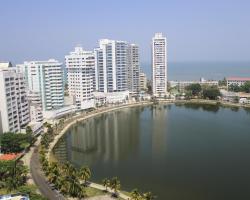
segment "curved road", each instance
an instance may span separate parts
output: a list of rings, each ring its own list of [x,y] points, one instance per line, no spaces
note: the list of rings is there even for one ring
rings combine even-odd
[[[50,187],[50,186],[46,181],[45,177],[42,171],[39,159],[38,146],[36,145],[34,149],[34,151],[31,157],[30,164],[30,169],[32,177],[36,185],[40,191],[42,195],[50,200],[64,200],[64,196],[60,195]]]

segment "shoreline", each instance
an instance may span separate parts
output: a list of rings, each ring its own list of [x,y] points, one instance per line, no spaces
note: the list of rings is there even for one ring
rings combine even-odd
[[[142,102],[138,103],[134,103],[126,104],[118,106],[107,108],[103,108],[94,111],[89,114],[82,116],[81,115],[77,116],[62,129],[58,135],[56,135],[53,141],[50,145],[48,151],[48,160],[50,161],[52,154],[53,149],[57,143],[60,138],[67,132],[70,127],[77,123],[96,116],[109,112],[116,111],[121,109],[134,107],[141,106],[145,106],[152,105],[155,103],[151,102]],[[172,103],[174,102],[170,102],[168,103]],[[66,121],[65,123],[67,123]]]
[[[126,108],[141,106],[146,106],[155,104],[153,102],[145,101],[146,102],[133,103],[125,104],[113,107],[105,107],[94,111],[89,114],[76,116],[73,117],[73,121],[69,122],[60,132],[58,135],[56,135],[48,150],[48,159],[50,160],[52,156],[53,157],[52,153],[53,149],[59,140],[67,131],[70,127],[77,123],[96,116],[109,112],[115,111]],[[236,108],[234,107],[241,108],[245,108],[250,109],[250,105],[240,104],[235,103],[225,102],[214,100],[193,99],[189,100],[159,100],[158,104],[191,104],[212,105],[217,105],[223,107],[230,108]]]

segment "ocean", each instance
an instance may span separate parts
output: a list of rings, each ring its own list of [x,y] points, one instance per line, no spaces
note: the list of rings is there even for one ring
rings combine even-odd
[[[172,81],[176,80],[180,81],[189,80],[197,80],[203,77],[207,80],[220,80],[224,78],[224,77],[235,76],[246,77],[250,77],[250,61],[248,62],[169,62],[168,65],[168,80],[172,80]],[[151,63],[141,63],[142,69],[147,75],[148,78],[151,79]]]

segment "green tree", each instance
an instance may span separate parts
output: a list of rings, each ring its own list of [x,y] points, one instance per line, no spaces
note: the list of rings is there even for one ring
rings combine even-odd
[[[239,84],[233,84],[229,85],[229,89],[228,87],[229,91],[237,92],[240,92],[241,91],[241,87],[239,86],[237,85]]]
[[[102,184],[105,188],[105,191],[108,191],[108,187],[110,186],[110,179],[109,181],[106,177],[104,180],[103,178]]]
[[[250,93],[250,81],[248,81],[244,83],[241,87],[241,89],[243,92]]]
[[[59,168],[57,163],[53,162],[49,165],[48,174],[48,179],[50,182],[55,184],[56,183],[58,176],[59,178],[60,173]]]
[[[113,196],[117,197],[118,196],[117,192],[121,187],[120,181],[119,181],[117,177],[115,177],[111,179],[110,183],[110,187],[113,191],[114,190]]]
[[[152,200],[157,198],[151,193],[153,192],[147,192],[143,194],[143,198],[146,200]]]
[[[72,177],[68,177],[68,192],[70,196],[74,197],[78,197],[79,193],[82,192],[82,187],[77,177],[75,176],[70,176]]]
[[[143,197],[142,196],[139,192],[138,189],[133,189],[135,190],[132,190],[130,194],[131,198],[131,200],[139,200]]]
[[[191,91],[192,95],[195,96],[199,95],[199,93],[200,93],[202,89],[200,84],[196,83],[188,85],[185,89],[188,91]]]
[[[1,187],[5,187],[9,191],[16,189],[20,186],[24,185],[26,182],[27,175],[28,171],[27,167],[22,164],[21,162],[11,161],[1,161],[0,164],[0,171],[1,183]]]
[[[1,151],[4,153],[17,153],[22,151],[26,148],[31,145],[32,141],[31,136],[28,134],[24,134],[8,132],[7,133],[1,134],[0,137],[0,141]]]
[[[87,180],[91,177],[91,172],[89,168],[87,167],[84,167],[80,168],[80,169],[78,173],[79,178],[83,180],[85,185],[86,185]]]
[[[225,77],[223,80],[219,80],[218,84],[220,85],[218,86],[227,86],[227,81]]]
[[[203,96],[206,100],[207,98],[213,100],[217,99],[217,97],[221,95],[219,89],[217,87],[211,86],[212,87],[207,87],[203,89]]]
[[[19,188],[18,186],[17,191],[23,194],[26,194],[30,196],[28,197],[32,200],[45,200],[47,199],[36,192],[37,190],[36,186],[32,185],[25,185],[20,187]]]
[[[27,126],[26,129],[26,134],[28,134],[32,135],[33,133],[33,132],[30,126]]]
[[[67,162],[63,164],[61,168],[62,168],[63,173],[67,176],[69,176],[73,174],[74,175],[75,175],[77,171],[75,167],[68,162]]]

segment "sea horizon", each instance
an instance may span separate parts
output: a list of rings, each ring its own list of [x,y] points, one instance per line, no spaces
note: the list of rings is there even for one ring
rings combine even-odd
[[[168,81],[183,81],[198,80],[202,77],[208,80],[220,80],[226,77],[236,76],[243,77],[250,77],[250,61],[176,61],[174,62],[168,62]],[[141,68],[146,75],[148,79],[151,79],[151,62],[141,62]]]

